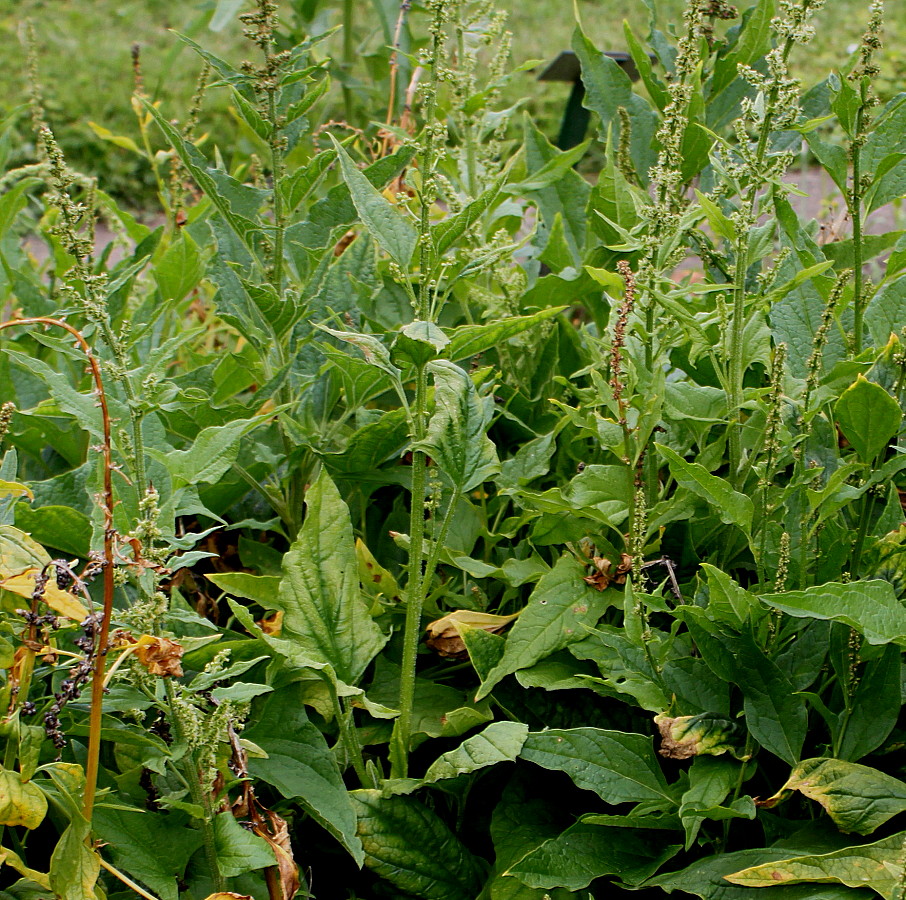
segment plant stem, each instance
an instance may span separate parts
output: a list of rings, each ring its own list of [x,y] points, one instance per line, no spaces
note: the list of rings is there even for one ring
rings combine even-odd
[[[344,74],[348,80],[355,60],[355,45],[353,32],[355,0],[344,0],[343,9],[343,66]],[[346,123],[352,123],[354,114],[354,100],[351,88],[345,82],[343,86],[344,112]]]
[[[420,631],[420,622],[425,593],[424,550],[425,516],[425,501],[427,485],[427,456],[422,450],[414,449],[413,453],[410,522],[410,538],[407,593],[407,602],[400,681],[400,715],[396,722],[391,750],[391,777],[406,777],[408,773],[408,757],[415,689],[417,654]],[[418,369],[413,416],[415,428],[414,440],[419,441],[424,437],[427,402],[427,375],[423,365]]]
[[[852,143],[852,189],[849,201],[853,232],[853,278],[854,300],[854,352],[857,356],[862,351],[864,322],[863,254],[862,187],[862,165],[861,152],[863,137],[865,105],[860,105],[856,112],[855,123],[855,136]]]
[[[63,328],[75,338],[87,359],[102,417],[103,441],[102,449],[103,467],[103,488],[102,492],[104,519],[103,562],[103,611],[96,642],[92,681],[85,791],[83,798],[83,814],[90,826],[92,817],[99,765],[104,677],[114,593],[114,547],[115,533],[113,524],[114,502],[112,483],[113,466],[110,416],[99,363],[81,332],[66,322],[46,317],[33,317],[0,323],[0,330],[17,325],[45,325]]]
[[[201,827],[204,853],[216,891],[225,891],[226,881],[220,869],[213,826],[213,812],[209,795],[202,790],[200,769],[194,750],[189,750],[184,758],[187,770],[184,774],[184,780],[187,785],[193,803],[204,811],[201,821]],[[171,679],[164,678],[165,693],[173,727],[178,742],[186,742],[185,733],[179,713],[178,701]]]

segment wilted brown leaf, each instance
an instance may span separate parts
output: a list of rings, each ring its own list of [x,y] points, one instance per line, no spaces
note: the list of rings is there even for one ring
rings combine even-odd
[[[265,827],[263,823],[254,827],[254,832],[265,839],[271,847],[276,858],[279,878],[284,900],[291,900],[299,890],[300,884],[298,868],[295,863],[286,821],[281,817],[269,809],[262,810],[269,820],[269,826]]]
[[[137,657],[144,667],[153,675],[179,677],[183,675],[183,670],[180,661],[185,649],[176,641],[166,638],[161,638],[149,635],[142,635],[136,642],[138,646],[135,652]]]
[[[465,626],[481,629],[491,633],[497,633],[516,618],[519,613],[503,616],[468,610],[457,610],[429,624],[426,629],[428,635],[427,644],[438,652],[440,656],[447,658],[465,659],[468,655],[457,626]]]
[[[265,635],[278,636],[281,634],[284,615],[284,611],[275,611],[260,619],[257,623]]]
[[[249,895],[242,895],[232,892],[219,892],[208,896],[205,900],[255,900]]]
[[[619,564],[615,568],[609,558],[594,556],[592,560],[593,572],[584,578],[585,582],[600,591],[606,589],[611,583],[618,584],[625,584],[626,576],[632,569],[632,558],[629,554],[623,553]]]

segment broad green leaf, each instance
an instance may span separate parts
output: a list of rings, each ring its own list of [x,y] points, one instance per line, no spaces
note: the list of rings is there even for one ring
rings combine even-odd
[[[397,334],[394,342],[392,358],[397,359],[401,356],[407,361],[417,367],[421,367],[429,361],[437,358],[449,343],[449,339],[442,329],[432,322],[417,319],[402,327]]]
[[[262,416],[248,419],[236,419],[222,426],[212,426],[202,430],[189,450],[174,450],[163,457],[171,476],[187,485],[194,485],[200,483],[217,483],[229,470],[237,458],[240,439],[257,427],[266,423],[267,419]]]
[[[220,868],[223,875],[228,878],[236,877],[251,871],[276,865],[274,852],[263,838],[243,828],[231,812],[227,811],[215,815],[213,821],[213,830],[215,847]]]
[[[600,52],[578,26],[573,33],[572,47],[579,59],[586,92],[583,105],[600,116],[600,133],[603,138],[609,133],[614,144],[619,142],[621,123],[618,108],[622,106],[628,113],[631,125],[630,144],[630,156],[637,175],[642,184],[647,184],[649,169],[656,163],[656,152],[653,141],[658,125],[658,116],[644,98],[633,91],[630,78],[617,62]]]
[[[559,315],[566,307],[555,307],[534,314],[508,318],[482,325],[464,325],[449,331],[450,343],[446,349],[446,357],[453,362],[471,357],[498,346],[507,340]]]
[[[859,374],[856,381],[842,393],[835,407],[834,417],[841,431],[853,447],[861,460],[866,463],[873,463],[899,429],[902,413],[898,403],[884,388]]]
[[[353,533],[348,509],[326,471],[322,471],[306,496],[306,517],[297,538],[284,558],[283,577],[275,607],[284,612],[282,637],[314,660],[331,666],[340,681],[354,686],[370,662],[388,640],[369,614],[369,607],[360,591]]]
[[[871,644],[879,645],[893,642],[906,647],[906,608],[898,600],[891,583],[880,580],[845,583],[830,583],[814,586],[802,591],[795,591],[761,596],[760,600],[772,607],[797,618],[810,618],[843,622],[858,631]]]
[[[703,562],[702,566],[707,576],[709,594],[708,609],[721,621],[737,625],[744,623],[754,614],[763,612],[759,605],[758,598],[738,585],[735,581],[715,567]]]
[[[873,843],[851,847],[825,854],[796,856],[789,859],[755,865],[723,876],[730,882],[747,888],[797,884],[803,882],[836,882],[850,888],[870,888],[888,900],[896,900],[903,873],[902,849],[906,832],[900,832]],[[846,897],[855,896],[847,892]]]
[[[424,777],[424,782],[429,783],[467,773],[501,762],[512,761],[518,757],[528,733],[528,726],[518,722],[494,722],[477,735],[467,739],[458,747],[440,756],[428,769]]]
[[[831,758],[806,759],[794,768],[789,778],[777,795],[777,800],[787,792],[797,790],[823,807],[839,829],[847,833],[870,834],[892,817],[906,809],[906,783],[873,768],[855,763]]]
[[[233,596],[251,600],[266,609],[273,609],[278,595],[281,577],[271,575],[261,575],[257,576],[242,572],[226,572],[206,575],[207,579],[223,591]]]
[[[113,864],[152,890],[163,900],[178,900],[177,882],[183,879],[189,859],[202,843],[202,831],[187,827],[185,817],[180,814],[151,814],[146,810],[128,810],[118,807],[99,806],[95,811],[92,824],[97,836],[107,844],[104,850]]]
[[[412,259],[418,240],[418,234],[413,224],[381,194],[375,189],[367,178],[357,167],[343,147],[331,136],[351,198],[362,221],[372,236],[400,267],[407,268]]]
[[[804,699],[795,693],[788,678],[773,661],[769,659],[747,634],[725,644],[735,658],[737,671],[734,679],[744,694],[745,724],[752,736],[765,748],[791,765],[798,763],[807,731],[807,712]]]
[[[163,301],[183,299],[198,283],[204,274],[205,263],[198,246],[186,231],[182,230],[154,265],[153,272]]]
[[[564,234],[578,266],[582,258],[582,252],[585,245],[586,225],[585,210],[592,190],[582,176],[572,169],[567,169],[555,183],[536,192],[536,197],[542,221],[551,225],[559,212],[563,218]],[[529,177],[560,155],[560,151],[553,147],[544,135],[531,120],[526,117],[524,132],[527,173]]]
[[[456,628],[465,645],[471,662],[477,674],[482,681],[486,680],[489,674],[500,662],[503,656],[506,644],[506,638],[501,635],[488,632],[484,629],[457,624]]]
[[[64,831],[51,856],[49,871],[49,881],[56,898],[60,900],[96,900],[95,886],[100,872],[100,863],[97,852],[87,846],[86,841],[89,831],[88,824],[83,820],[77,818]]]
[[[693,846],[705,817],[700,811],[721,805],[731,792],[740,774],[740,764],[729,760],[700,756],[695,759],[689,771],[689,787],[682,795],[679,812],[686,835],[685,846],[686,851]]]
[[[653,874],[666,861],[679,852],[679,845],[665,845],[663,841],[644,837],[635,832],[617,828],[582,823],[578,823],[555,838],[544,843],[507,870],[504,874],[514,876],[530,887],[547,889],[562,887],[576,891],[588,886],[594,879],[608,875],[619,875],[621,880],[629,884],[637,884]]]
[[[737,525],[746,532],[750,531],[755,505],[749,497],[734,490],[726,480],[711,474],[701,464],[684,461],[675,451],[660,444],[656,444],[658,451],[669,464],[671,473],[681,486],[707,501],[715,510],[723,523]]]
[[[20,502],[15,505],[15,524],[41,544],[75,557],[83,559],[87,558],[91,548],[92,529],[91,520],[81,511],[70,506],[58,505],[44,505],[32,507]]]
[[[655,801],[673,803],[673,799],[652,747],[652,738],[643,735],[587,727],[570,729],[555,729],[529,733],[523,746],[521,757],[544,768],[564,772],[582,789],[593,791],[608,803]]]
[[[252,725],[243,732],[243,736],[258,745],[268,754],[267,758],[250,758],[249,765],[250,774],[274,786],[288,800],[294,801],[344,845],[360,866],[364,860],[360,841],[356,836],[356,816],[335,757],[329,748],[322,733],[310,722],[305,711],[302,687],[297,683],[280,690],[269,696]]]
[[[467,373],[456,365],[445,360],[438,360],[428,364],[428,370],[433,374],[435,387],[435,411],[430,420],[426,439],[418,446],[430,455],[441,470],[449,478],[457,492],[466,493],[483,483],[500,469],[494,444],[486,435],[493,415],[493,400],[479,397],[474,385]]]
[[[874,345],[879,348],[886,345],[891,334],[899,333],[906,316],[906,273],[885,284],[875,293],[866,307],[864,317],[865,324],[871,334]]]
[[[841,759],[856,761],[881,746],[896,725],[902,705],[901,678],[901,663],[902,651],[898,645],[890,644],[885,647],[881,655],[867,662],[856,687],[851,703],[850,717],[840,716],[841,724],[845,729],[836,754]]]
[[[0,825],[11,826],[22,826],[28,829],[35,829],[42,823],[47,811],[47,799],[39,787],[30,781],[24,782],[19,772],[4,768],[0,770]]]
[[[473,900],[480,892],[483,876],[479,863],[437,815],[418,801],[407,797],[382,797],[380,790],[357,790],[351,794],[358,818],[358,834],[364,847],[366,866],[407,894],[425,900]]]
[[[437,223],[433,228],[433,234],[436,253],[440,256],[453,246],[460,237],[481,220],[482,216],[490,209],[500,195],[503,187],[509,175],[509,165],[498,179],[489,187],[457,213]]]
[[[587,636],[586,627],[593,625],[613,602],[611,598],[616,592],[599,592],[584,582],[585,568],[571,556],[562,556],[552,569],[543,575],[506,639],[501,659],[488,674],[478,691],[476,699],[484,698],[505,676],[532,665],[554,652]]]
[[[731,245],[736,241],[736,230],[731,221],[714,201],[696,189],[695,194],[707,218],[708,222],[715,234],[723,238]]]

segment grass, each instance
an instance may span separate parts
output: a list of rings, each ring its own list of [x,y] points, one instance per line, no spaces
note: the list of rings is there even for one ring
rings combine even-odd
[[[40,69],[50,120],[75,166],[100,176],[105,187],[128,202],[131,194],[138,206],[151,190],[149,174],[143,162],[99,139],[87,124],[92,120],[119,134],[135,134],[135,122],[129,101],[133,86],[130,47],[140,42],[146,89],[172,117],[183,116],[193,92],[199,64],[195,55],[168,31],[172,28],[198,37],[210,49],[238,61],[248,54],[238,23],[214,35],[205,24],[215,3],[153,0],[0,0],[0,114],[26,102],[25,55],[19,39],[25,18],[32,18],[39,39]],[[569,46],[573,27],[572,5],[566,0],[500,0],[509,11],[514,60],[549,59]],[[845,62],[848,46],[858,40],[868,15],[868,0],[830,0],[819,15],[816,39],[792,60],[798,75],[808,85]],[[584,29],[602,49],[623,49],[622,22],[625,18],[640,37],[647,33],[649,12],[643,0],[577,0]],[[906,21],[901,0],[888,0],[887,31],[880,88],[888,97],[901,88],[906,72]],[[535,83],[533,73],[524,73],[512,86],[513,95],[531,97],[527,107],[553,136],[567,93],[566,85]],[[223,92],[212,92],[207,99],[203,121],[226,147],[239,139]],[[382,39],[379,31],[366,35],[374,20],[371,4],[362,0],[357,8],[359,35],[366,46],[378,49]],[[20,116],[20,134],[7,164],[26,162],[31,152],[27,115]],[[680,21],[684,0],[657,0],[661,28]],[[339,3],[322,2],[328,18],[339,19]],[[340,54],[341,37],[337,35],[333,49]],[[393,0],[379,0],[384,7],[393,8]]]

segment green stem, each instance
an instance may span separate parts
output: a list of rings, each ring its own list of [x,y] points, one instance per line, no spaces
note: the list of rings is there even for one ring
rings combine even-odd
[[[854,296],[854,352],[857,356],[862,351],[864,323],[863,252],[862,189],[862,169],[861,150],[863,138],[862,133],[864,126],[864,106],[860,106],[856,112],[855,125],[855,135],[852,145],[853,184],[849,203],[853,229],[853,274]]]
[[[343,66],[344,74],[348,80],[355,60],[355,45],[353,32],[355,0],[344,0],[343,9]],[[352,123],[354,114],[354,100],[352,91],[345,82],[343,87],[344,113],[347,123]]]
[[[425,522],[425,505],[427,485],[427,457],[423,450],[413,449],[410,524],[410,540],[407,591],[407,602],[400,681],[400,714],[395,724],[391,750],[391,777],[399,778],[407,776],[415,689],[416,668],[421,616],[425,593],[424,550]],[[413,414],[415,428],[414,441],[419,442],[424,435],[427,412],[427,375],[423,366],[418,369]]]
[[[182,762],[188,770],[183,774],[193,803],[203,810],[201,825],[203,848],[215,890],[222,892],[226,890],[226,881],[220,869],[213,826],[213,811],[209,795],[202,789],[200,768],[194,751],[188,751]],[[164,678],[165,693],[173,728],[177,742],[186,743],[186,737],[178,709],[178,703],[171,679]]]

